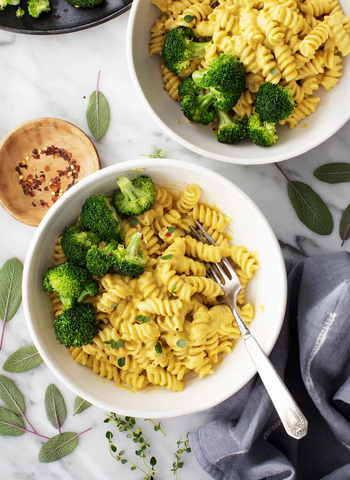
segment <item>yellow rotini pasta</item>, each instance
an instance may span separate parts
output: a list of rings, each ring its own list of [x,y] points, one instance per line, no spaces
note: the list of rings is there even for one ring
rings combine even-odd
[[[231,52],[238,56],[245,68],[247,88],[233,109],[234,116],[247,117],[255,113],[255,94],[263,83],[268,82],[291,87],[297,107],[302,105],[290,119],[282,122],[292,128],[298,124],[297,119],[302,117],[301,110],[305,113],[305,105],[315,105],[318,101],[306,101],[316,90],[315,76],[318,80],[317,86],[330,90],[338,83],[342,73],[342,66],[335,57],[340,54],[344,57],[350,54],[350,17],[344,14],[337,0],[220,0],[215,6],[207,0],[154,0],[161,13],[151,30],[150,55],[161,55],[165,36],[172,29],[180,25],[192,28],[195,37],[202,41],[209,41],[204,58],[194,61],[189,68],[182,71],[180,76],[169,71],[161,63],[161,71],[166,89],[174,100],[179,100],[178,88],[181,80],[189,75],[196,69],[209,70],[212,59],[224,52]]]
[[[245,247],[235,246],[230,243],[232,237],[225,229],[231,220],[216,208],[200,203],[202,191],[198,185],[190,184],[180,192],[175,193],[162,186],[155,186],[156,195],[153,207],[142,215],[122,220],[125,236],[123,243],[127,246],[135,233],[140,232],[142,236],[140,249],[147,255],[148,263],[145,272],[138,277],[134,278],[114,273],[112,269],[98,280],[99,288],[96,296],[88,297],[83,301],[93,304],[98,331],[90,344],[70,349],[72,357],[76,363],[90,368],[95,374],[112,381],[118,386],[136,391],[142,390],[149,386],[162,386],[175,392],[182,391],[186,383],[186,374],[193,371],[200,379],[214,373],[214,367],[224,355],[232,351],[235,340],[239,338],[239,330],[229,307],[220,304],[220,297],[224,294],[220,286],[207,276],[207,262],[220,262],[224,255],[231,258],[236,265],[235,269],[242,285],[242,291],[238,298],[239,312],[248,325],[254,317],[254,308],[246,299],[248,284],[258,268],[257,261]],[[189,235],[192,226],[196,226],[195,219],[199,220],[217,245],[210,245],[197,240]],[[55,319],[63,312],[64,308],[57,294],[53,293],[51,297],[51,305]],[[59,247],[60,238],[54,253],[54,262],[61,262],[63,257]],[[314,78],[318,85],[332,81],[327,78]],[[255,94],[247,90],[245,102]],[[327,74],[336,78],[336,73],[327,68]],[[171,8],[177,8],[173,1]]]

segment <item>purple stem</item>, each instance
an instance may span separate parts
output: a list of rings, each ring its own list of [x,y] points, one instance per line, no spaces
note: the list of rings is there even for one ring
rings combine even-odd
[[[28,430],[28,429],[17,426],[14,425],[6,422],[1,422],[2,424],[10,426],[25,432],[30,433],[34,435],[45,439],[50,440],[51,438],[40,434],[36,432]]]
[[[350,222],[349,224],[344,235],[342,242],[341,247],[343,247],[350,229]]]
[[[299,191],[297,189],[294,185],[289,178],[282,169],[276,162],[275,165],[286,179],[287,181],[298,194],[299,196]]]
[[[32,429],[34,433],[37,433],[36,429],[35,429],[31,423],[29,421],[25,414],[22,412],[22,414],[24,418]]]

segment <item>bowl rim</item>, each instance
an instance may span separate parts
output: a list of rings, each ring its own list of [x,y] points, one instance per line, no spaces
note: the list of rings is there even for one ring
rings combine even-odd
[[[70,189],[49,210],[37,229],[31,242],[25,259],[23,277],[23,285],[22,289],[24,312],[28,329],[34,343],[45,363],[61,382],[72,391],[99,408],[110,411],[116,411],[116,406],[112,404],[111,400],[101,401],[77,386],[74,381],[67,378],[56,363],[50,359],[38,337],[32,320],[29,304],[29,273],[32,267],[36,245],[42,233],[60,210],[65,208],[70,197],[75,196],[86,187],[93,183],[100,177],[116,174],[121,171],[145,168],[159,167],[159,160],[145,159],[147,160],[133,160],[119,163],[105,168],[93,173]],[[279,310],[275,314],[280,317],[280,325],[274,332],[269,334],[264,350],[268,356],[271,352],[279,336],[284,320],[287,301],[287,278],[285,264],[281,249],[275,234],[267,219],[249,196],[233,183],[219,174],[204,167],[173,159],[165,159],[176,168],[196,173],[200,172],[206,175],[210,174],[213,179],[225,183],[241,197],[243,202],[247,202],[261,219],[273,242],[271,248],[275,248],[275,260],[281,272],[281,294],[279,300]],[[117,406],[117,413],[124,415],[131,415],[141,419],[150,416],[154,418],[169,418],[204,411],[222,402],[245,386],[257,372],[253,363],[247,378],[243,379],[234,390],[224,389],[220,395],[215,396],[214,401],[210,398],[200,406],[187,404],[187,409],[179,408],[165,414],[154,411],[143,411],[142,406],[136,411]]]
[[[255,158],[247,159],[219,154],[205,150],[198,146],[186,140],[169,128],[155,112],[147,99],[141,87],[136,71],[133,59],[133,37],[135,20],[139,4],[141,3],[141,0],[133,0],[127,28],[126,45],[127,62],[130,75],[135,88],[139,95],[143,104],[150,115],[153,119],[169,136],[188,149],[200,155],[214,159],[223,162],[242,165],[264,165],[283,161],[297,157],[307,152],[320,145],[340,130],[350,119],[350,109],[348,115],[336,124],[330,126],[323,136],[315,136],[315,138],[297,148],[293,153],[277,154],[273,154],[273,148],[270,149],[271,155],[267,158],[259,157],[257,148],[257,155]]]

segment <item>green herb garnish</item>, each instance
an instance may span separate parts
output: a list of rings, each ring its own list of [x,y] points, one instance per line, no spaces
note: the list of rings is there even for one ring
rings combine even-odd
[[[139,219],[135,217],[136,218],[131,218],[129,221],[129,223],[133,226],[135,226],[139,224],[140,223]]]
[[[271,69],[269,73],[274,76],[276,76],[280,74],[280,71],[276,68],[272,69]]]
[[[185,339],[179,339],[176,343],[177,346],[181,348],[184,348],[185,347],[187,343]]]
[[[119,358],[117,362],[118,366],[121,368],[125,365],[126,361],[124,357],[120,358]]]
[[[190,23],[196,18],[192,15],[186,15],[184,16],[184,20],[186,23]]]
[[[174,233],[176,230],[176,228],[172,226],[168,226],[167,229],[169,233]]]
[[[162,256],[162,260],[168,260],[173,258],[173,254],[167,254],[169,255]]]
[[[149,154],[141,154],[141,156],[146,156],[150,158],[164,158],[166,154],[167,153],[163,150],[161,149],[157,149],[154,145],[151,148],[151,153]]]
[[[170,470],[174,473],[176,480],[178,479],[177,474],[178,470],[183,468],[185,462],[181,461],[182,456],[185,452],[190,454],[191,450],[191,449],[189,445],[189,433],[191,432],[188,432],[185,440],[182,440],[182,436],[177,443],[177,449],[176,453],[174,453],[176,460],[172,465],[173,468]]]
[[[120,339],[117,341],[116,341],[112,339],[109,341],[104,341],[103,343],[112,347],[110,348],[122,348],[124,346],[125,342],[124,340]]]
[[[137,321],[141,323],[146,323],[151,321],[147,316],[141,315],[139,315],[135,317],[136,321]]]
[[[160,342],[159,342],[155,345],[155,349],[157,356],[159,355],[163,355],[162,346]]]

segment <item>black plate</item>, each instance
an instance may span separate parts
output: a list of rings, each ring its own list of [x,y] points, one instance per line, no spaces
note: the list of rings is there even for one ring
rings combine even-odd
[[[26,12],[22,18],[18,19],[15,14],[17,7],[9,5],[4,10],[0,12],[0,29],[17,33],[39,35],[59,34],[68,33],[85,29],[98,25],[120,15],[131,8],[132,0],[107,0],[103,3],[93,8],[77,8],[70,4],[65,0],[50,0],[51,6],[51,12],[42,14],[38,19],[33,18]],[[21,5],[25,10],[25,6]]]

